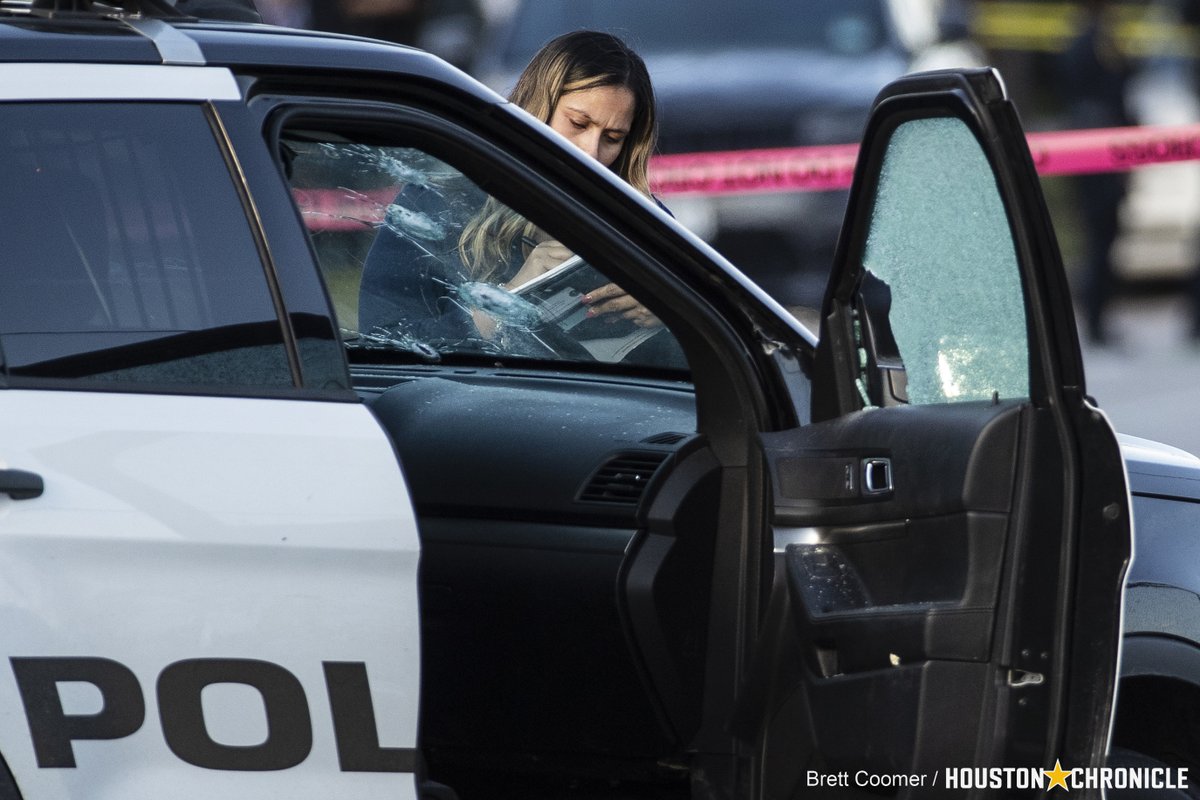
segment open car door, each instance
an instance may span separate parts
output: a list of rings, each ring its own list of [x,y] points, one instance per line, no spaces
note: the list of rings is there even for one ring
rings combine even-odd
[[[917,74],[890,85],[879,97],[866,130],[834,271],[823,307],[812,424],[762,436],[773,480],[774,580],[740,709],[741,734],[755,739],[761,760],[758,797],[920,795],[958,788],[963,796],[1019,794],[1029,777],[1060,762],[1065,769],[1102,763],[1112,703],[1123,576],[1130,550],[1129,500],[1122,463],[1111,425],[1087,400],[1070,295],[1032,161],[1014,108],[994,70]],[[989,774],[946,772],[967,767],[1014,767],[1028,770],[1020,777]]]

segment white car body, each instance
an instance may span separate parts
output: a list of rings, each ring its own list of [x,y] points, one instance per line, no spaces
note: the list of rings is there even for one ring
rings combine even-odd
[[[136,676],[145,704],[144,721],[126,737],[72,743],[77,769],[41,769],[21,709],[26,707],[12,669],[0,670],[0,705],[6,710],[0,743],[16,779],[29,797],[157,798],[324,798],[349,792],[412,797],[412,776],[381,772],[341,773],[324,662],[365,664],[380,747],[415,748],[420,669],[416,582],[419,543],[406,488],[387,438],[362,405],[294,401],[12,390],[0,393],[0,419],[49,422],[5,426],[4,462],[43,475],[47,491],[36,503],[0,498],[0,608],[4,609],[6,652],[18,657],[111,659]],[[294,675],[302,687],[311,723],[311,754],[298,767],[247,780],[244,772],[197,770],[185,789],[178,784],[179,757],[164,738],[164,718],[192,701],[186,696],[163,706],[155,689],[166,667],[195,659],[264,661]],[[203,721],[211,741],[230,747],[254,747],[266,741],[282,708],[267,707],[251,686],[218,682],[202,692]],[[94,684],[60,683],[63,715],[112,714],[131,700],[126,692],[104,697]]]

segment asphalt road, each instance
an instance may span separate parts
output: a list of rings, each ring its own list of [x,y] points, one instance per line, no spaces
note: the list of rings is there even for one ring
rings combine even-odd
[[[1190,339],[1186,304],[1178,297],[1127,299],[1118,301],[1110,318],[1115,344],[1102,348],[1083,345],[1088,390],[1120,432],[1160,441],[1200,456],[1200,345]]]

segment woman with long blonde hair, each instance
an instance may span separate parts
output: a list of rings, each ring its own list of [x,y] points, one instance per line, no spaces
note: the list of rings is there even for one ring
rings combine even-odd
[[[580,31],[561,35],[544,46],[530,61],[510,94],[509,99],[568,138],[644,194],[650,194],[646,168],[656,140],[655,108],[649,75],[640,57],[615,36],[595,31]],[[466,227],[460,240],[460,251],[473,276],[484,281],[494,276],[496,265],[506,258],[514,240],[521,236],[530,241],[537,233],[533,225],[490,198],[481,214]],[[617,111],[616,128],[608,131],[594,116],[592,106],[607,103]]]
[[[649,74],[642,59],[619,38],[608,33],[584,30],[561,35],[544,46],[532,59],[519,78],[508,98],[639,190],[650,196],[647,168],[657,137],[655,103]],[[462,228],[455,252],[463,276],[470,282],[485,282],[512,290],[571,257],[571,251],[520,215],[489,196]],[[589,317],[623,318],[642,328],[661,325],[651,312],[613,283],[598,287],[583,298]],[[421,286],[427,305],[440,316],[450,317],[459,332],[470,326],[487,338],[491,333],[492,323],[476,308],[467,320],[450,308],[444,286],[437,289],[441,296],[430,302],[431,287]],[[376,324],[393,325],[398,321],[378,317],[368,294],[386,291],[374,274],[372,255],[364,268],[360,308],[360,330]]]

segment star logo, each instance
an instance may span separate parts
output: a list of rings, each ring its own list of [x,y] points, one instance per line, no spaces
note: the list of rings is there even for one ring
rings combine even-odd
[[[1069,787],[1066,782],[1066,778],[1071,774],[1071,771],[1063,769],[1059,759],[1056,759],[1055,767],[1053,770],[1043,769],[1044,774],[1051,779],[1047,790],[1055,788],[1056,786],[1060,787],[1066,791],[1069,791]]]

